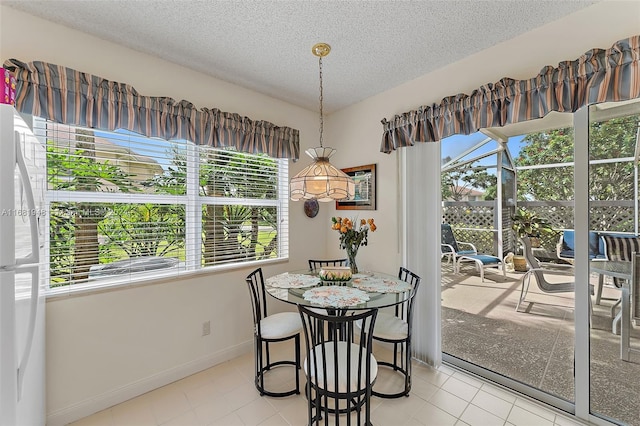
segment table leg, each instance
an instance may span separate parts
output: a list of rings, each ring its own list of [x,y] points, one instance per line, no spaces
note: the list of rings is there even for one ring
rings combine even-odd
[[[630,296],[629,283],[625,282],[622,287],[621,310],[621,330],[620,335],[621,341],[620,356],[622,360],[629,361],[630,330],[631,325]]]
[[[602,274],[598,274],[598,287],[596,295],[596,305],[600,305],[604,283],[604,275]]]

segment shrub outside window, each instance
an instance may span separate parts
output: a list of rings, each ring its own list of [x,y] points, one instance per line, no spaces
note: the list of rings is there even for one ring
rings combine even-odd
[[[227,150],[197,146],[187,141],[168,141],[144,137],[129,131],[106,132],[64,125],[35,118],[34,130],[47,144],[48,208],[48,249],[51,288],[84,285],[110,285],[206,268],[288,257],[288,160]]]

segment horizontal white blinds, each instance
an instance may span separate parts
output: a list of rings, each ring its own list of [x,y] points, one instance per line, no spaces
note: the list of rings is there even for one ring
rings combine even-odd
[[[37,119],[37,133],[46,137],[48,178],[50,283],[52,287],[88,283],[95,285],[168,274],[205,267],[288,256],[288,178],[286,161],[265,156],[199,147],[185,141],[168,141],[146,138],[128,131],[106,132],[77,128]]]

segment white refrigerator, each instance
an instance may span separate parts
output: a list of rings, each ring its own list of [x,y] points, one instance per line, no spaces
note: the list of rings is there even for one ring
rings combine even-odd
[[[0,104],[0,426],[40,426],[45,424],[45,301],[43,295],[44,284],[48,269],[44,263],[44,250],[46,215],[44,200],[46,181],[46,162],[45,149],[15,109],[11,105]]]

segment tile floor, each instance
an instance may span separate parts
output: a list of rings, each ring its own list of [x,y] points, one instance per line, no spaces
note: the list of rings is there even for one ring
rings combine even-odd
[[[307,403],[303,395],[280,398],[260,397],[253,384],[253,354],[247,354],[102,411],[73,423],[72,426],[144,426],[148,425],[181,426],[211,425],[217,426],[254,425],[274,426],[287,425],[301,426],[307,424]],[[413,367],[413,385],[410,397],[390,400],[373,397],[371,403],[372,423],[377,426],[422,425],[462,425],[565,426],[582,424],[570,418],[529,400],[456,370],[446,367],[436,369],[417,363]],[[294,386],[290,367],[281,367],[273,370],[268,383],[269,389],[283,390]],[[390,370],[382,368],[375,387],[391,387],[400,383],[399,377]],[[376,356],[381,357],[388,355],[377,351]],[[302,387],[304,383],[304,374],[300,373]],[[342,417],[339,424],[346,424]]]

